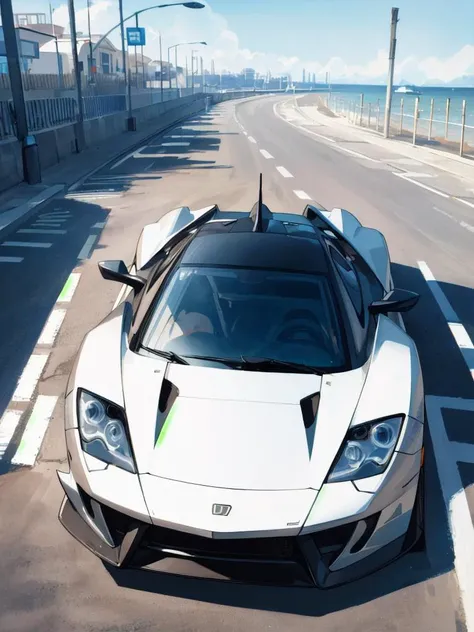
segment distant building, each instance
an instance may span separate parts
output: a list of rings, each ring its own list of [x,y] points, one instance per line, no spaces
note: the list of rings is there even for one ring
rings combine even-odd
[[[306,72],[304,68],[303,67],[302,76],[302,83],[304,84],[306,81]]]
[[[254,87],[256,77],[256,73],[254,69],[252,68],[244,68],[241,73],[242,77],[242,87]]]

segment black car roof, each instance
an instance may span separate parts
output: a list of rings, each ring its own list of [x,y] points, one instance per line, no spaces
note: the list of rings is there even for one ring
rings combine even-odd
[[[216,231],[198,233],[185,250],[181,260],[182,265],[227,266],[253,268],[265,268],[312,273],[327,273],[328,267],[325,250],[319,239],[307,238],[300,236],[293,236],[285,232],[267,232],[263,233],[232,231],[224,232]],[[310,235],[315,236],[314,232]]]

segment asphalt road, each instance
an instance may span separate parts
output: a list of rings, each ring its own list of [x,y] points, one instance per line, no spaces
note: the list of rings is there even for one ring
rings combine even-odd
[[[428,632],[460,632],[464,625],[443,498],[442,460],[452,455],[435,453],[429,436],[426,457],[427,493],[426,550],[414,552],[372,576],[343,588],[326,591],[239,586],[128,571],[110,572],[66,533],[56,519],[62,494],[54,472],[65,465],[61,396],[78,347],[85,333],[110,311],[120,288],[102,280],[96,266],[98,260],[120,258],[130,261],[142,226],[182,203],[197,208],[217,202],[222,209],[249,209],[257,198],[258,172],[264,173],[264,200],[272,210],[300,213],[310,197],[328,207],[339,206],[355,212],[362,222],[384,231],[391,251],[396,284],[423,294],[418,307],[406,317],[407,329],[417,342],[423,366],[426,394],[444,403],[440,417],[451,442],[474,443],[462,405],[449,411],[445,401],[470,402],[474,397],[465,351],[457,342],[435,295],[423,276],[419,262],[425,262],[468,335],[474,338],[473,233],[464,226],[469,221],[469,209],[450,199],[441,198],[396,176],[384,161],[367,161],[341,149],[345,139],[333,143],[290,125],[274,113],[282,97],[223,104],[155,140],[124,161],[100,170],[65,198],[53,200],[20,229],[50,231],[46,233],[20,232],[7,241],[50,245],[46,247],[0,244],[0,416],[5,409],[22,412],[21,420],[0,464],[0,630],[7,632],[121,631],[232,632],[271,630],[277,632],[396,632],[416,629]],[[24,400],[11,403],[18,379],[33,352],[34,357],[48,354],[47,365],[34,393],[58,398],[38,460],[33,469],[11,467],[35,397],[27,397],[29,375],[23,384]],[[52,308],[65,312],[59,333],[38,345],[38,337]],[[71,272],[80,280],[71,299],[56,302]],[[463,473],[464,486],[474,482],[469,466]],[[71,280],[61,298],[71,291]],[[22,261],[1,261],[4,256]]]

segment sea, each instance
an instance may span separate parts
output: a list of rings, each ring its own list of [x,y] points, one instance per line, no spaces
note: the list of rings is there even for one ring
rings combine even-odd
[[[416,86],[417,90],[421,92],[419,104],[420,116],[420,121],[426,121],[430,119],[431,100],[434,99],[433,132],[438,133],[444,132],[447,99],[450,99],[449,121],[450,125],[449,136],[453,138],[460,136],[460,126],[462,118],[462,102],[466,100],[466,135],[474,138],[474,87],[470,88]],[[360,103],[360,95],[364,94],[364,105],[371,103],[375,113],[378,101],[383,112],[386,95],[386,87],[382,85],[355,85],[333,84],[331,88],[331,95],[349,102]],[[400,117],[400,106],[402,96],[404,118],[413,119],[416,96],[396,93],[394,90],[392,100],[392,112],[394,117]]]

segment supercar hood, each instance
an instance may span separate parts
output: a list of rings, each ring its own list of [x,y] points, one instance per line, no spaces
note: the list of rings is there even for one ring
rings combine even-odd
[[[303,489],[310,487],[310,461],[314,429],[305,427],[300,400],[319,393],[322,380],[319,376],[236,371],[172,364],[156,359],[129,353],[124,359],[123,382],[127,415],[139,472],[146,473],[172,480],[213,487],[262,490]]]

